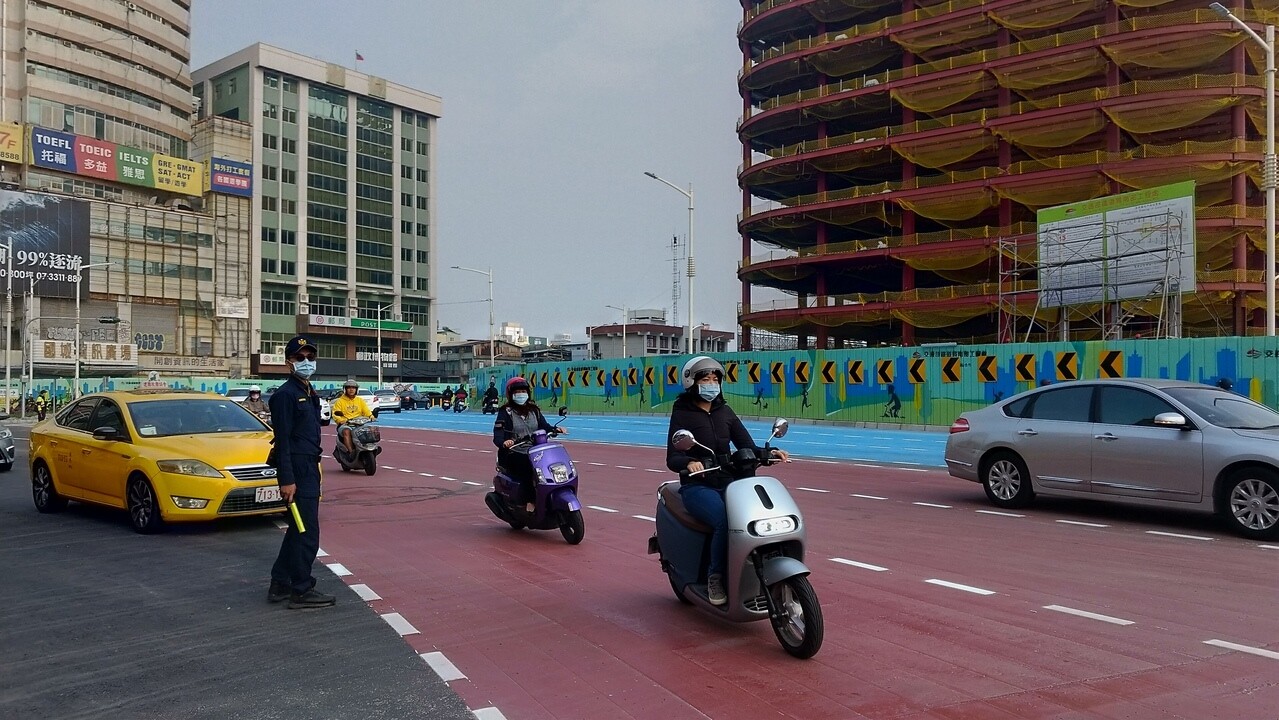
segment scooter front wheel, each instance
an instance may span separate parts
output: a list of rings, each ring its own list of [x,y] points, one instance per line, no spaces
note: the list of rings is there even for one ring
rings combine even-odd
[[[560,526],[561,533],[567,543],[571,545],[575,545],[581,543],[584,537],[585,528],[584,525],[584,518],[580,510],[576,510],[571,512],[566,513]]]
[[[371,476],[376,473],[377,467],[375,457],[371,453],[364,456],[362,463],[363,470],[367,476]]]
[[[823,643],[824,627],[822,613],[815,593],[806,577],[795,576],[774,584],[768,591],[778,614],[770,619],[775,635],[785,651],[796,658],[805,659],[814,657]]]

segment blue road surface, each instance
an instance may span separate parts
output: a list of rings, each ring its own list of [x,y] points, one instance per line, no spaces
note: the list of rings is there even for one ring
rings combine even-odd
[[[947,434],[943,432],[861,428],[834,425],[791,422],[787,437],[773,444],[800,458],[839,460],[942,468]],[[562,425],[570,430],[567,440],[660,447],[664,447],[669,420],[666,416],[581,414],[569,416]],[[388,427],[464,432],[491,435],[495,416],[469,410],[459,413],[435,409],[380,413],[379,421]],[[762,444],[770,432],[771,421],[743,420],[756,442]],[[555,422],[555,415],[548,413],[548,419]]]

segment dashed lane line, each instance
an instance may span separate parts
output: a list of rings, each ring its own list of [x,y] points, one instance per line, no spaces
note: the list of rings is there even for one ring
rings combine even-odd
[[[831,491],[827,490],[814,488],[804,487],[798,487],[795,489],[799,490],[817,493],[828,493]]]
[[[1085,611],[1058,605],[1042,606],[1048,610],[1072,615],[1084,618],[1096,620],[1122,626],[1133,625],[1135,621],[1131,621],[1120,618]]]
[[[669,472],[669,471],[657,469],[647,468],[645,470],[646,472],[657,473],[662,473]]]
[[[632,466],[628,466],[618,465],[614,467],[618,468],[616,469],[636,469],[636,468]]]
[[[417,473],[421,476],[426,477],[434,477],[434,475],[430,473],[422,472]]]
[[[464,485],[465,484],[475,486],[480,486],[483,484],[482,483],[471,481],[462,481]]]
[[[462,679],[467,679],[467,676],[463,673],[441,652],[427,652],[419,655],[438,676],[445,682],[449,682]]]
[[[588,504],[588,508],[608,513],[616,513],[620,511],[610,508],[601,506],[589,505]]]
[[[644,515],[632,515],[633,518],[644,520],[652,522],[656,522],[656,518]]]
[[[951,509],[952,506],[948,505],[922,502],[913,502],[912,504],[917,506],[937,508],[946,509]]]
[[[958,590],[975,594],[987,596],[996,594],[997,592],[981,588],[952,582],[938,579],[927,579],[926,583]]]
[[[471,711],[477,720],[507,720],[505,715],[496,707],[487,707]]]
[[[340,577],[352,575],[352,572],[340,563],[330,563],[325,566],[336,575]]]
[[[407,473],[411,473],[414,472],[410,469],[404,468],[399,468],[397,469],[401,472]]]
[[[881,566],[864,563],[843,558],[830,558],[831,561],[842,564],[860,568],[877,572],[885,572],[889,569]]]
[[[877,496],[862,494],[850,494],[850,497],[855,497],[865,499],[874,500],[878,500],[882,501],[888,499],[885,497]]]
[[[368,602],[382,599],[380,595],[375,592],[365,584],[354,584],[349,587],[363,600]]]
[[[1251,654],[1272,659],[1279,660],[1279,652],[1272,651],[1254,647],[1242,645],[1216,639],[1204,641],[1204,643],[1209,645]]]
[[[444,479],[443,480],[456,482],[457,480],[458,479],[452,477],[446,476],[440,476],[440,479]]]
[[[317,557],[328,557],[329,555],[323,548],[319,548],[317,552]],[[286,525],[283,529],[287,529]]]
[[[1264,544],[1259,545],[1259,547],[1264,549],[1279,550],[1279,546]]]
[[[1215,538],[1209,537],[1159,531],[1146,531],[1146,534],[1184,539],[1204,541],[1211,541]]]
[[[999,511],[989,510],[976,510],[977,513],[1000,516],[1018,518],[1024,518],[1026,515]]]
[[[1059,519],[1054,522],[1065,524],[1088,527],[1099,528],[1106,528],[1110,526],[1106,524]]]
[[[607,467],[607,464],[598,462],[590,462],[587,464],[594,466],[603,467]]]
[[[386,622],[402,637],[413,634],[419,634],[419,631],[399,613],[387,613],[380,616]]]

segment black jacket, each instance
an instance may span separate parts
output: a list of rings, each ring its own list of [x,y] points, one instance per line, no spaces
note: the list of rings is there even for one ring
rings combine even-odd
[[[310,386],[292,374],[272,395],[269,402],[271,413],[276,451],[280,459],[278,481],[281,486],[296,483],[293,463],[288,460],[295,456],[317,465],[321,454],[320,439],[320,404],[318,396]]]
[[[497,413],[493,430],[493,442],[496,447],[501,448],[505,440],[510,439],[518,441],[523,439],[515,436],[512,412],[508,406],[502,406]],[[530,407],[530,411],[536,414],[536,422],[539,429],[549,432],[554,428],[546,419],[541,410],[535,406]]]
[[[692,432],[697,442],[710,448],[719,456],[731,453],[730,442],[734,448],[759,449],[734,411],[727,404],[721,395],[712,402],[709,412],[702,410],[686,392],[674,401],[667,437],[667,465],[670,470],[680,473],[686,470],[689,462],[693,460],[704,461],[708,454],[702,448],[695,446],[686,453],[675,448],[670,443],[670,438],[677,430],[684,429]],[[689,477],[681,475],[681,484],[702,484],[714,487],[721,487],[724,479],[717,473],[708,473]]]

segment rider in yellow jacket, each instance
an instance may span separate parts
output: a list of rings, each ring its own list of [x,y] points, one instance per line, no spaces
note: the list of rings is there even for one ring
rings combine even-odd
[[[367,417],[372,418],[373,414],[368,405],[363,399],[357,396],[359,385],[355,380],[347,380],[343,387],[343,395],[332,401],[331,408],[332,419],[338,426],[338,436],[349,455],[353,453],[353,441],[351,429],[347,423],[352,419],[359,417]]]

